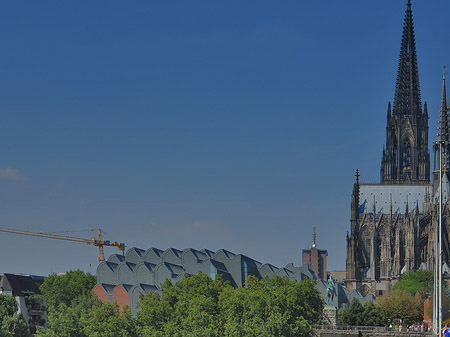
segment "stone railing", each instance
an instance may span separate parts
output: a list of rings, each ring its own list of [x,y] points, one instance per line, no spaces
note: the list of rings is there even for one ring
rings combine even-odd
[[[397,331],[391,331],[385,327],[378,327],[356,326],[335,326],[317,325],[313,327],[317,330],[317,334],[320,337],[385,337],[428,337],[433,336],[432,332],[409,332],[405,331],[401,332]]]

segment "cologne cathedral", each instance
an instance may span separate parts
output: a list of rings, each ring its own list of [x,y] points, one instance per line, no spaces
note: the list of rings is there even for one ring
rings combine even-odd
[[[442,191],[443,211],[442,215],[443,271],[449,273],[449,249],[450,213],[447,203],[449,193],[449,182],[447,169],[449,164],[450,118],[446,100],[445,73],[444,71],[437,138],[433,145],[433,160],[432,181],[430,181],[430,156],[428,142],[428,119],[427,102],[422,107],[411,4],[408,0],[404,22],[394,99],[393,104],[389,102],[387,112],[386,141],[382,154],[380,184],[361,184],[357,170],[351,201],[351,232],[347,236],[346,285],[347,289],[358,289],[363,295],[370,294],[380,295],[387,291],[407,271],[421,269],[433,270],[435,258],[436,227],[439,220],[439,207],[440,187],[439,169],[442,164]]]

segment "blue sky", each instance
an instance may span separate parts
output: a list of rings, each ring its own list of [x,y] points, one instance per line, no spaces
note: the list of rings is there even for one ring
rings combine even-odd
[[[0,227],[48,232],[103,228],[108,239],[121,241],[132,247],[227,249],[281,267],[290,262],[300,263],[302,249],[310,246],[313,227],[318,226],[318,246],[329,250],[329,269],[345,269],[346,233],[350,228],[350,198],[355,170],[359,168],[363,182],[378,182],[382,148],[385,141],[387,103],[393,99],[406,1],[159,1],[13,1],[0,3],[0,32],[2,44],[0,59]],[[430,117],[430,145],[435,138],[441,90],[442,66],[449,63],[450,2],[442,0],[412,2],[423,104],[427,100]],[[5,234],[0,234],[0,272],[20,272],[38,274],[78,269],[96,271],[97,249],[82,244]],[[90,233],[75,233],[71,235],[89,237]],[[117,251],[106,248],[106,256]]]

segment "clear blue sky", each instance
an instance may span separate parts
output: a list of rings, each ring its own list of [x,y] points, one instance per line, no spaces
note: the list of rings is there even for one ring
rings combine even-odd
[[[280,267],[290,262],[300,263],[302,249],[310,246],[313,227],[318,226],[318,246],[329,250],[329,269],[345,269],[346,233],[350,228],[350,198],[355,170],[359,168],[364,182],[378,182],[382,148],[385,140],[387,102],[393,99],[406,0],[279,1],[41,1],[7,1],[0,3],[0,145],[0,226],[44,232],[104,228],[107,238],[138,247],[227,249]],[[412,0],[423,103],[428,100],[430,119],[430,143],[435,140],[441,90],[442,64],[450,64],[450,2],[443,0]],[[0,271],[45,274],[79,268],[95,272],[97,249],[80,244],[0,233]],[[117,252],[109,247],[105,255]]]

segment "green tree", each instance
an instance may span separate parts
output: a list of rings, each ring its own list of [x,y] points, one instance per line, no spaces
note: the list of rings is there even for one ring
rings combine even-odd
[[[63,302],[66,306],[71,306],[73,300],[80,296],[85,295],[92,295],[92,290],[96,283],[96,277],[88,273],[86,274],[80,270],[70,271],[63,275],[52,274],[46,277],[40,288],[43,296],[47,302],[47,306],[50,311],[57,307]]]
[[[377,305],[371,302],[366,302],[363,306],[364,310],[362,315],[363,319],[362,326],[387,326],[389,322],[389,319],[386,314],[383,308],[379,305]]]
[[[392,290],[403,290],[409,293],[414,296],[418,293],[421,294],[423,301],[430,296],[433,290],[433,272],[428,270],[418,270],[414,271],[410,271],[402,275],[400,281],[393,286]]]
[[[358,299],[354,298],[351,303],[348,309],[340,309],[338,315],[339,325],[364,326],[386,326],[388,323],[388,318],[383,308],[382,307],[371,302],[366,302],[363,304],[360,303]]]
[[[221,308],[224,325],[224,336],[312,336],[313,332],[309,325],[320,321],[324,303],[315,287],[314,281],[306,280],[299,282],[291,281],[287,278],[276,276],[271,279],[258,280],[255,276],[250,276],[244,288],[228,289],[221,295]]]
[[[85,335],[91,337],[137,337],[138,335],[134,321],[128,308],[124,308],[123,312],[120,312],[119,305],[106,303],[105,304],[94,306],[88,311],[83,311],[80,324]]]
[[[313,336],[310,324],[320,322],[323,306],[323,302],[315,286],[314,281],[307,280],[300,282],[291,281],[287,278],[277,277],[260,280],[253,276],[249,277],[245,287],[235,289],[218,277],[214,280],[205,274],[200,273],[186,278],[173,285],[168,281],[163,285],[162,294],[148,293],[142,297],[140,303],[141,310],[137,313],[137,322],[143,337],[154,336],[231,336],[235,337],[246,336]]]
[[[93,306],[98,306],[102,304],[94,300],[93,295],[82,295],[77,297],[72,301],[72,305],[69,307],[64,303],[60,303],[58,307],[53,309],[48,316],[48,329],[38,328],[37,335],[39,337],[85,337],[86,335],[82,330],[80,323],[82,313],[91,310]]]
[[[419,321],[423,320],[423,315],[422,308],[423,304],[422,300],[415,297],[408,292],[404,290],[396,289],[381,297],[376,302],[383,308],[387,315],[389,319],[394,320],[398,319],[402,319],[404,323],[409,324]]]
[[[192,275],[181,280],[174,285],[167,280],[162,286],[162,291],[161,295],[154,293],[148,293],[141,297],[140,304],[141,309],[137,314],[137,321],[143,336],[221,336],[221,323],[219,319],[219,310],[218,303],[220,293],[227,288],[232,288],[219,277],[213,280],[205,274],[200,273],[197,275]]]
[[[48,330],[41,327],[38,328],[36,336],[39,337],[87,337],[82,330],[80,326],[80,316],[74,308],[70,307],[63,303],[61,303],[56,310],[55,308],[48,317]]]
[[[7,337],[11,336],[18,337],[24,337],[29,336],[28,328],[26,323],[22,317],[17,314],[18,307],[14,297],[6,295],[0,294],[0,337]]]
[[[363,319],[362,317],[364,310],[363,306],[358,299],[354,298],[353,299],[348,309],[340,309],[338,313],[338,317],[339,323],[340,325],[355,326],[359,326],[363,323]]]
[[[36,337],[83,337],[87,336],[84,332],[81,325],[81,317],[84,312],[89,311],[95,306],[101,305],[94,300],[92,293],[92,289],[96,282],[95,277],[90,274],[86,274],[79,270],[75,271],[70,271],[64,275],[57,275],[53,274],[47,277],[41,287],[42,296],[46,299],[48,310],[48,329],[38,328]]]

